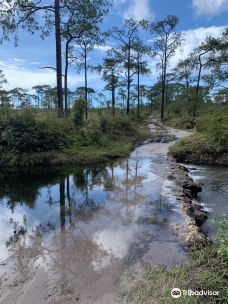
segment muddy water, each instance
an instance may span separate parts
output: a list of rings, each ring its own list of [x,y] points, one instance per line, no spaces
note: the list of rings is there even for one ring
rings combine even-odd
[[[198,180],[203,182],[204,186],[202,192],[198,194],[198,198],[197,199],[209,213],[209,218],[202,227],[209,236],[214,237],[216,233],[216,228],[212,221],[221,217],[222,216],[228,216],[228,168],[221,166],[202,166],[188,165],[187,168],[193,168],[196,170],[190,170],[190,174],[194,180]]]
[[[137,148],[128,159],[115,163],[93,167],[84,167],[76,166],[55,171],[35,172],[28,174],[1,176],[0,197],[0,303],[9,304],[17,303],[21,304],[64,303],[118,303],[118,288],[120,280],[128,264],[135,264],[141,267],[148,265],[165,265],[170,267],[189,261],[188,255],[180,243],[178,237],[170,227],[171,223],[183,223],[185,219],[181,212],[180,207],[174,196],[175,185],[167,177],[170,171],[166,153],[169,144],[149,144]]]

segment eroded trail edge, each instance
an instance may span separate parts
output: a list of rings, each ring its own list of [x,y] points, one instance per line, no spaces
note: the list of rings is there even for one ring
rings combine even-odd
[[[187,217],[185,223],[182,225],[174,223],[172,224],[172,228],[177,231],[182,242],[189,247],[194,246],[200,246],[211,242],[210,238],[200,228],[207,219],[208,212],[196,201],[197,193],[203,191],[203,186],[200,181],[194,181],[188,174],[189,170],[194,170],[194,168],[189,169],[180,163],[168,153],[170,146],[174,144],[176,140],[189,136],[191,132],[166,127],[160,123],[155,119],[153,119],[149,125],[151,131],[156,131],[160,133],[156,139],[155,137],[155,142],[150,152],[166,153],[172,173],[167,176],[168,179],[175,181],[175,194],[177,199],[182,206],[182,208]]]

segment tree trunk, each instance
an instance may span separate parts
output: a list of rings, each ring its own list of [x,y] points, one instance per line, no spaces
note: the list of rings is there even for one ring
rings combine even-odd
[[[130,68],[131,64],[130,59],[130,47],[129,45],[128,53],[128,57],[127,72],[127,106],[126,113],[129,114],[130,112],[130,84],[131,86],[130,80],[131,82],[130,75]]]
[[[40,107],[40,94],[38,92],[38,110]]]
[[[130,73],[128,69],[128,73],[127,88],[127,106],[126,113],[129,114],[130,112],[130,79],[129,75]]]
[[[64,116],[63,105],[63,101],[62,82],[62,66],[61,47],[61,31],[60,24],[61,20],[60,13],[60,2],[59,0],[55,0],[55,31],[56,51],[56,68],[57,86],[57,90],[58,110],[58,115],[59,117],[63,117]]]
[[[138,52],[137,65],[137,116],[139,119],[140,115],[140,61],[139,54]]]
[[[165,103],[166,109],[167,109],[169,102],[169,96],[168,89],[169,89],[168,85],[169,85],[168,81],[166,81],[165,96]]]
[[[189,81],[187,78],[186,85],[186,103],[188,103],[189,97]]]
[[[112,115],[115,116],[115,77],[112,73]]]
[[[202,66],[201,61],[199,56],[200,65],[198,75],[196,90],[195,98],[194,103],[193,114],[194,118],[196,115],[198,100],[199,87],[201,75]]]
[[[151,108],[151,113],[153,110],[153,97],[151,96],[150,104]]]
[[[88,118],[88,91],[87,76],[87,52],[85,49],[84,58],[84,70],[85,76],[84,74],[85,80],[85,97],[86,109],[85,108],[86,121]]]
[[[64,97],[65,107],[65,114],[67,113],[68,109],[68,75],[69,59],[69,45],[70,41],[69,40],[66,42],[65,57],[65,67],[64,84],[64,95],[65,99]]]
[[[187,78],[186,85],[186,109],[187,115],[189,111],[188,107],[189,95],[189,81]]]
[[[166,84],[166,67],[167,63],[166,52],[165,50],[165,56],[163,69],[162,90],[161,108],[161,121],[165,120],[164,119],[164,114],[165,100]]]

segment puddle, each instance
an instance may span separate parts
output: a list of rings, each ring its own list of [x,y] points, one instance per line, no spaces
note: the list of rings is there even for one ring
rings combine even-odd
[[[130,260],[142,266],[149,264],[172,267],[189,261],[188,255],[180,243],[177,236],[170,228],[170,223],[183,223],[185,219],[180,210],[180,206],[174,195],[173,182],[166,178],[171,171],[162,146],[162,152],[151,153],[154,144],[147,144],[136,149],[128,159],[110,164],[91,167],[85,167],[75,166],[42,172],[32,172],[28,174],[1,176],[0,203],[0,275],[2,279],[2,288],[0,296],[0,302],[26,304],[32,299],[34,303],[117,303],[116,289],[126,264]],[[35,292],[36,299],[32,297],[34,285],[41,289],[41,293]]]

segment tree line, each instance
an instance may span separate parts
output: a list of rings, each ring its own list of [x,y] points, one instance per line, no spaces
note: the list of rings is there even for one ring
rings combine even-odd
[[[19,29],[25,29],[32,34],[39,32],[42,38],[46,39],[51,36],[53,29],[55,34],[56,66],[48,66],[43,68],[56,70],[56,87],[40,86],[34,87],[36,94],[32,97],[36,102],[40,106],[57,108],[59,117],[67,115],[72,98],[77,98],[79,91],[85,101],[85,114],[87,119],[90,101],[89,97],[95,93],[88,85],[88,69],[98,71],[106,84],[105,89],[111,91],[111,101],[104,106],[111,107],[113,116],[117,105],[116,99],[126,107],[126,114],[130,113],[132,102],[136,104],[137,113],[139,117],[141,105],[146,98],[152,107],[160,107],[161,121],[169,108],[169,104],[178,97],[182,100],[183,111],[195,116],[199,102],[206,99],[218,89],[214,100],[221,100],[227,102],[227,89],[224,84],[227,80],[228,46],[228,31],[227,27],[219,38],[208,37],[188,55],[186,59],[179,61],[174,69],[170,70],[170,60],[181,46],[183,40],[182,33],[177,30],[179,20],[177,16],[169,15],[163,19],[155,22],[144,20],[125,19],[122,26],[114,26],[105,32],[101,30],[103,19],[109,13],[110,3],[106,0],[64,0],[42,1],[21,0],[13,1],[4,1],[0,6],[0,12],[1,42],[7,41],[12,33],[15,37],[15,43],[17,43]],[[77,88],[78,92],[71,92],[68,87],[69,73],[69,66],[75,66],[84,73],[84,87]],[[97,45],[102,45],[112,42],[101,63],[92,67],[88,62],[89,55]],[[159,76],[157,83],[147,86],[141,84],[142,75],[150,75],[152,71],[148,63],[150,57],[156,59]],[[2,101],[17,94],[17,99],[22,100],[22,104],[26,106],[29,94],[17,87],[7,95],[3,89],[1,95]],[[150,34],[152,43],[148,44],[140,38],[143,30]],[[4,75],[0,72],[0,83],[6,83]],[[96,94],[102,101],[106,96]]]

